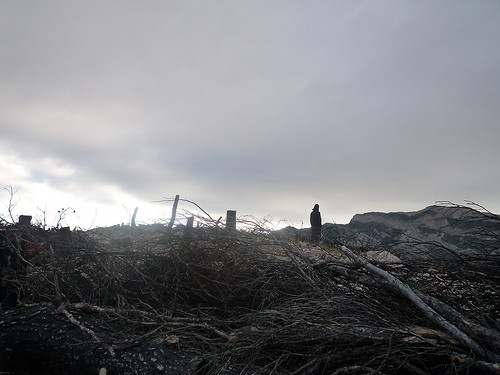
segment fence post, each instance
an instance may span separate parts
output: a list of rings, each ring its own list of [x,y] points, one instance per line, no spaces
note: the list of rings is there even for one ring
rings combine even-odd
[[[179,195],[176,195],[174,201],[174,203],[172,209],[172,213],[170,221],[168,226],[168,230],[171,230],[173,226],[176,217],[176,213],[179,199]]]
[[[227,210],[226,219],[226,230],[232,231],[236,231],[236,211],[234,210]]]
[[[31,224],[32,216],[28,215],[20,215],[19,218],[19,225],[23,227],[27,227],[31,226]]]
[[[184,234],[184,238],[187,240],[191,239],[192,230],[193,230],[194,217],[192,216],[188,218],[187,221]]]
[[[139,208],[137,206],[134,210],[131,221],[131,227],[135,227],[136,225],[136,221],[135,221],[137,213]]]

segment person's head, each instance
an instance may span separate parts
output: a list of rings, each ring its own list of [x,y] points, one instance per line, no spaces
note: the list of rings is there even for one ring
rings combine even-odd
[[[313,208],[313,211],[319,211],[319,204],[315,204]]]

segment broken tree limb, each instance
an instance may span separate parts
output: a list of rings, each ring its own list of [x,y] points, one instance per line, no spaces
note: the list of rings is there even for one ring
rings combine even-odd
[[[466,316],[447,304],[433,297],[420,292],[416,292],[421,299],[455,325],[461,330],[467,333],[467,334],[491,345],[496,349],[500,349],[500,332],[494,330],[476,323]]]
[[[56,312],[60,313],[66,316],[69,321],[76,326],[83,332],[87,334],[92,338],[95,343],[101,343],[101,341],[98,337],[95,332],[87,327],[77,319],[67,310],[65,305],[61,304],[56,310]],[[112,357],[115,357],[115,352],[112,346],[105,344],[104,345]]]
[[[400,293],[407,298],[423,312],[427,318],[428,318],[458,340],[463,345],[474,353],[491,362],[500,362],[500,355],[492,352],[486,349],[473,339],[447,320],[422,300],[415,291],[414,291],[405,283],[400,280],[390,273],[374,265],[356,254],[345,246],[342,247],[343,252],[358,265],[386,280],[389,283]]]

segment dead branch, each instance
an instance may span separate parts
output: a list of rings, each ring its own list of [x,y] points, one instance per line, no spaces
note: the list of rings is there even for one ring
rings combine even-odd
[[[500,356],[486,349],[447,320],[427,304],[406,284],[388,272],[377,267],[361,257],[357,255],[345,246],[341,247],[345,253],[359,265],[384,279],[388,282],[403,295],[409,299],[413,303],[431,320],[461,342],[464,346],[487,360],[491,362],[500,362]]]

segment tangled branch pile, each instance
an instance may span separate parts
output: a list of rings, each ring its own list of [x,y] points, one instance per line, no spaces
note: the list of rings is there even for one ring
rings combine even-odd
[[[330,247],[325,242],[321,248],[278,237],[272,233],[228,232],[219,228],[194,228],[186,234],[180,227],[169,232],[162,225],[135,227],[115,227],[82,232],[62,233],[33,227],[21,229],[11,226],[2,227],[1,253],[11,256],[2,260],[2,278],[4,297],[15,294],[19,301],[16,306],[0,310],[0,371],[35,371],[27,364],[36,362],[36,373],[103,373],[236,374],[433,374],[500,373],[499,291],[500,269],[498,259],[419,262],[373,265],[361,257],[361,251]],[[457,330],[448,329],[447,322]]]

